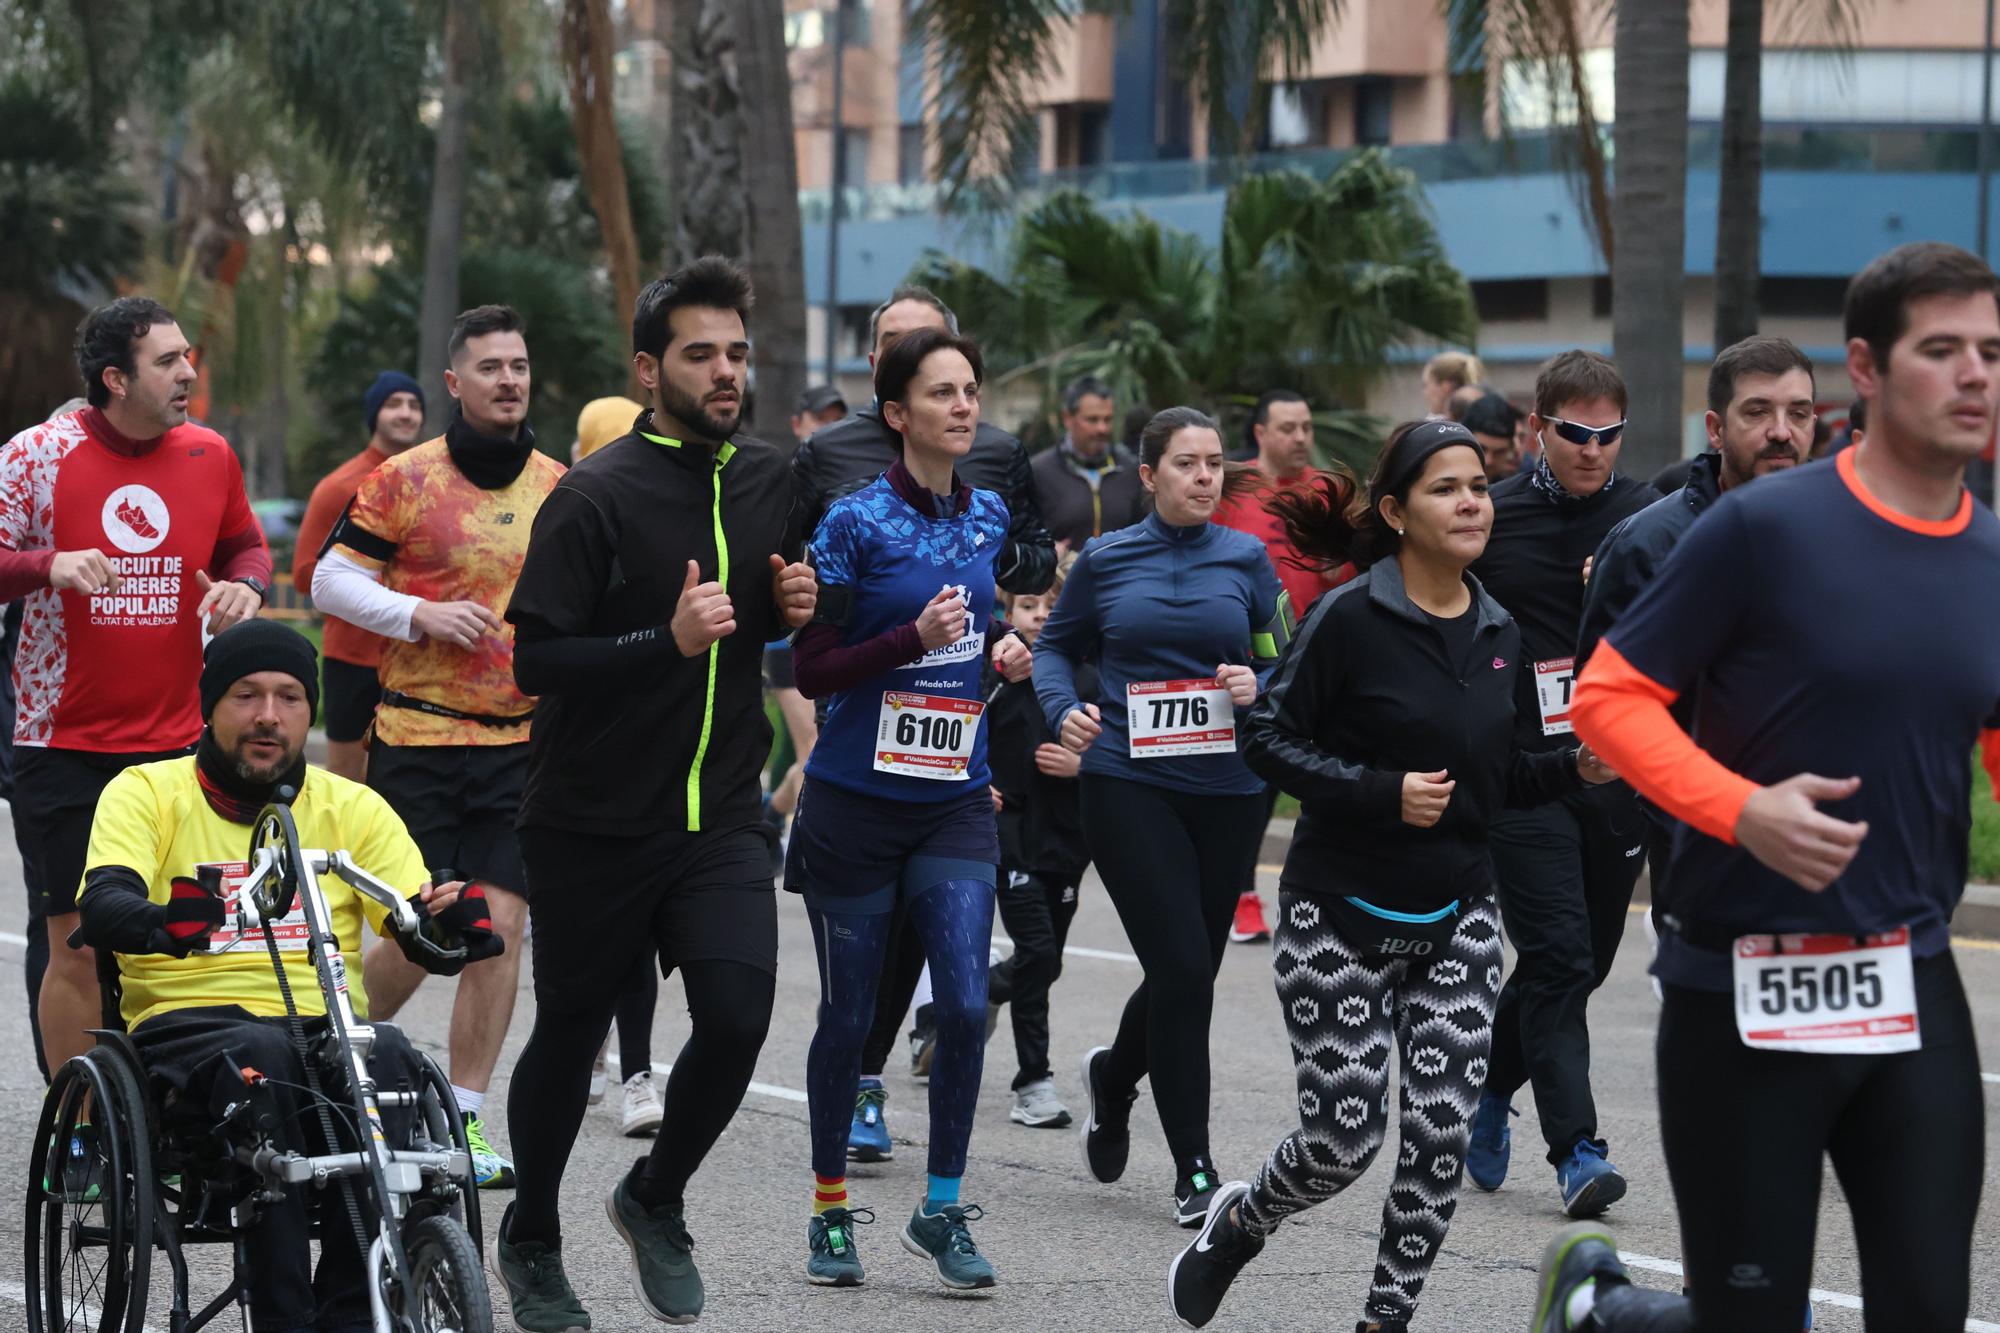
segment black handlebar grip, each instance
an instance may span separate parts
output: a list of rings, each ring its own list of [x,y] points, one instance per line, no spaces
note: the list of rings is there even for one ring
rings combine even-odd
[[[212,897],[223,898],[222,877],[222,868],[217,864],[203,864],[196,867],[196,880],[202,891]]]
[[[458,870],[448,867],[433,868],[429,873],[431,882],[434,887],[462,879],[462,874]]]

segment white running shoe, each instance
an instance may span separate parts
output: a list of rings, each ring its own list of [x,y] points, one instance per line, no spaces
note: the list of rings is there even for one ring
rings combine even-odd
[[[623,1085],[622,1134],[627,1137],[645,1137],[657,1133],[664,1117],[663,1106],[653,1086],[651,1070],[645,1070],[631,1076]]]

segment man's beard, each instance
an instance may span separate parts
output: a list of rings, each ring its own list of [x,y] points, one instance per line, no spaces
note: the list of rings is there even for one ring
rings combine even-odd
[[[273,785],[297,763],[298,754],[287,745],[279,758],[264,767],[246,757],[245,748],[250,741],[269,740],[284,746],[283,736],[266,733],[247,735],[239,740],[236,747],[228,756],[231,768],[238,777],[247,783],[264,786]]]
[[[725,420],[710,413],[698,399],[683,393],[662,376],[658,385],[661,407],[665,414],[705,436],[719,441],[727,438],[737,428],[741,418],[741,404],[740,389],[736,410]]]

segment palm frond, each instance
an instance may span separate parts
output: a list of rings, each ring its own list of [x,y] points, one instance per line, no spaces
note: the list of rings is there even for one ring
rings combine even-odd
[[[983,187],[1002,191],[1020,175],[1016,149],[1029,140],[1038,112],[1030,93],[1053,68],[1058,40],[1075,18],[1072,0],[915,0],[908,13],[908,38],[924,45],[934,92],[930,101],[937,145],[937,171],[947,207],[959,207]]]

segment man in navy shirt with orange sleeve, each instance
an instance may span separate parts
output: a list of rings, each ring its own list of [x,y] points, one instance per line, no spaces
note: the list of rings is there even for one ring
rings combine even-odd
[[[1986,1122],[1973,1024],[1947,932],[1966,879],[1972,754],[2000,725],[2000,625],[1986,601],[2000,581],[2000,519],[1963,488],[1964,468],[1992,439],[2000,396],[2000,281],[1983,261],[1953,246],[1923,242],[1891,251],[1854,278],[1846,298],[1847,368],[1871,416],[1865,444],[1723,496],[1605,638],[1577,684],[1575,731],[1640,791],[1677,818],[1654,971],[1665,987],[1656,1054],[1664,1151],[1682,1222],[1688,1300],[1633,1288],[1603,1232],[1573,1227],[1549,1246],[1538,1331],[1798,1329],[1810,1286],[1824,1159],[1831,1156],[1853,1218],[1870,1329],[1936,1333],[1965,1328]],[[1686,694],[1693,699],[1692,737],[1674,724],[1668,708]]]

